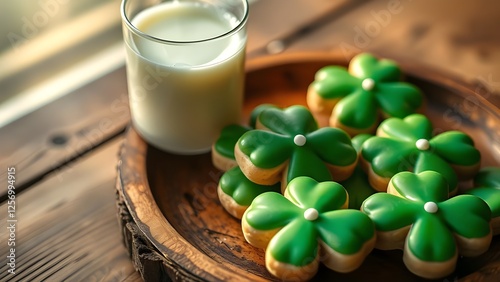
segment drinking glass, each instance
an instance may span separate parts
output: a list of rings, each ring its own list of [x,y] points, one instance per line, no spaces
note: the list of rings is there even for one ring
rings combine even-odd
[[[243,99],[245,52],[247,37],[246,26],[248,15],[248,4],[246,0],[123,0],[121,6],[124,39],[126,47],[126,66],[130,108],[133,127],[148,143],[162,150],[178,154],[197,154],[207,152],[224,126],[234,123],[240,123]]]

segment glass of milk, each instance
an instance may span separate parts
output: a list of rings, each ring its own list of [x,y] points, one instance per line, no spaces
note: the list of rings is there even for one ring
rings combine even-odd
[[[196,154],[208,152],[223,127],[232,123],[240,123],[243,99],[245,50],[247,37],[246,26],[248,15],[248,4],[246,0],[123,0],[121,5],[124,39],[127,53],[126,60],[129,97],[132,123],[137,132],[150,144],[165,151],[180,154]]]

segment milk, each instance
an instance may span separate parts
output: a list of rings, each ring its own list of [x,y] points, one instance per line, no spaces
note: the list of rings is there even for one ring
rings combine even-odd
[[[167,2],[142,10],[132,20],[132,24],[141,31],[155,38],[127,34],[127,71],[131,112],[134,128],[151,144],[163,150],[183,154],[194,154],[208,151],[223,127],[228,124],[240,122],[243,96],[246,31],[238,32],[232,35],[197,43],[193,42],[220,36],[231,30],[239,24],[238,20],[228,12],[189,2]],[[158,39],[172,41],[166,43]]]

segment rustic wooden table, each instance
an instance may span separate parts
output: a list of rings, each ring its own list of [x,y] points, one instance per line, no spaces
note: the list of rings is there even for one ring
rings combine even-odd
[[[79,280],[114,281],[140,281],[141,277],[136,271],[123,244],[121,231],[118,226],[115,188],[117,154],[129,119],[125,71],[122,67],[0,129],[0,187],[2,227],[7,220],[7,206],[12,206],[7,197],[8,169],[15,168],[15,230],[0,228],[0,253],[2,257],[0,268],[0,281]],[[496,93],[500,92],[500,5],[495,1],[471,1],[459,4],[451,0],[436,1],[386,0],[382,1],[276,0],[259,0],[252,3],[249,24],[248,59],[284,52],[318,51],[327,52],[341,52],[347,56],[360,51],[371,51],[378,55],[406,61],[417,61],[473,83],[498,106],[499,99]],[[13,237],[15,244],[15,274],[9,273],[5,255],[10,248],[8,239]]]

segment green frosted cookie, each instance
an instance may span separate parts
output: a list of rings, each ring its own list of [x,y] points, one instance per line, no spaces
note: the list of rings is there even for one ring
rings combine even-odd
[[[376,248],[385,249],[394,249],[399,248],[404,250],[403,260],[409,270],[420,276],[433,279],[443,277],[453,272],[459,254],[465,256],[475,256],[484,253],[489,247],[492,236],[490,225],[491,212],[487,204],[478,197],[471,195],[462,195],[449,198],[448,194],[448,183],[442,175],[433,171],[425,171],[418,174],[403,172],[396,174],[391,180],[387,193],[378,193],[371,196],[362,204],[362,210],[374,221],[377,232],[377,243]]]
[[[323,115],[330,115],[330,126],[342,128],[352,136],[362,133],[373,133],[382,117],[397,117],[402,118],[414,113],[422,106],[423,98],[421,91],[415,86],[409,83],[401,81],[402,74],[400,69],[394,61],[383,59],[378,59],[369,53],[363,53],[354,57],[350,62],[349,69],[339,66],[328,66],[321,69],[316,73],[315,79],[309,87],[307,95],[307,102],[310,109],[314,112]]]
[[[281,279],[308,280],[316,273],[320,261],[333,270],[340,272],[349,272],[360,266],[365,258],[372,249],[375,242],[375,233],[373,223],[368,216],[357,210],[347,209],[348,196],[344,188],[339,184],[331,181],[323,182],[318,182],[309,177],[299,177],[294,179],[289,183],[284,196],[279,193],[269,192],[257,196],[245,213],[242,219],[242,228],[245,238],[249,243],[266,251],[266,266],[270,273]]]
[[[285,109],[269,108],[262,111],[257,118],[256,129],[244,133],[238,141],[235,150],[236,160],[242,171],[250,181],[263,185],[272,185],[281,181],[283,190],[287,183],[298,176],[309,176],[318,181],[325,181],[332,180],[339,181],[347,179],[352,173],[357,163],[357,154],[351,143],[349,136],[342,129],[332,128],[318,128],[316,121],[308,109],[302,106],[292,106]]]
[[[460,131],[449,131],[433,136],[433,128],[429,118],[419,114],[413,114],[403,119],[395,118],[390,118],[382,122],[377,131],[377,136],[369,139],[363,143],[360,156],[360,161],[363,167],[368,173],[370,181],[373,187],[380,191],[385,191],[391,177],[401,171],[412,171],[416,173],[429,170],[436,171],[443,175],[448,182],[451,195],[456,193],[459,179],[469,179],[475,176],[480,166],[481,156],[479,150],[475,148],[472,138]]]

